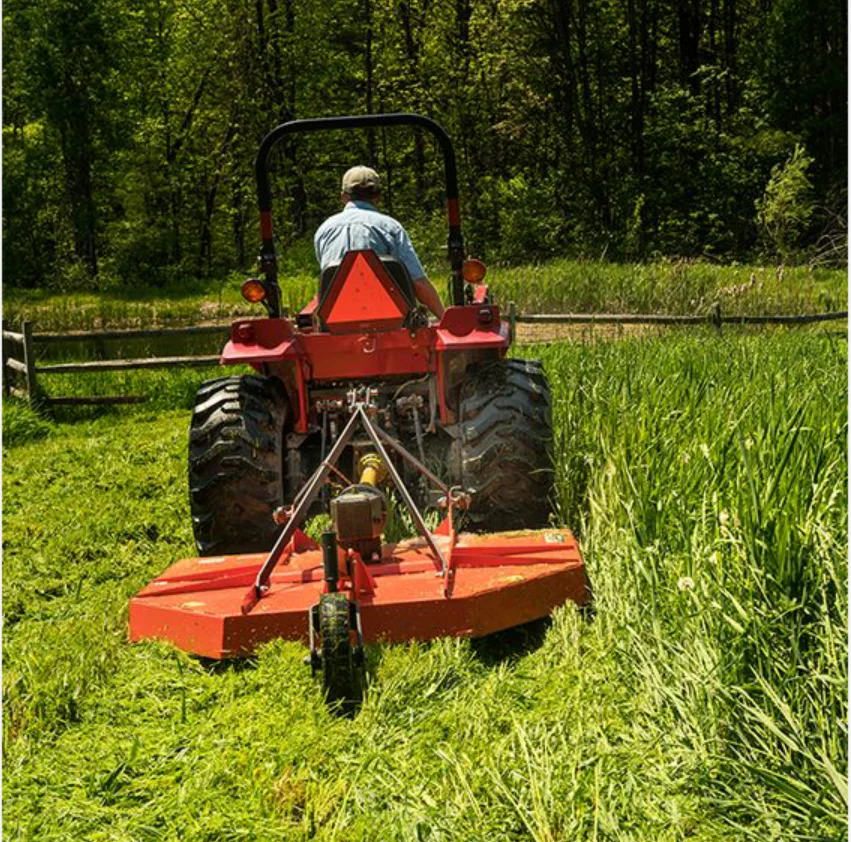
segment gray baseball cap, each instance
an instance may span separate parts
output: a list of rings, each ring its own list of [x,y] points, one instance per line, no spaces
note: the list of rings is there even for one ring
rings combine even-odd
[[[379,174],[371,168],[364,166],[356,166],[351,168],[343,175],[342,182],[342,192],[350,194],[355,191],[360,190],[381,190],[381,183]]]

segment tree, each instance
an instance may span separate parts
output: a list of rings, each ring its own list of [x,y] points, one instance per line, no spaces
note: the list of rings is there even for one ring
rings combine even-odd
[[[756,203],[758,225],[766,245],[785,262],[793,256],[802,236],[807,231],[813,216],[814,206],[812,185],[807,173],[814,159],[808,156],[803,146],[797,144],[793,153],[784,163],[773,168],[763,196]]]

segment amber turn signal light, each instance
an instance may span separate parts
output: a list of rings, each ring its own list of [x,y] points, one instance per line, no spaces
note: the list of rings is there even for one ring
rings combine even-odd
[[[266,291],[261,281],[257,279],[249,279],[242,284],[241,291],[243,298],[250,303],[257,303],[263,301],[266,297]]]
[[[464,261],[462,268],[462,275],[465,281],[472,284],[477,283],[484,279],[487,271],[485,264],[481,261],[475,258],[471,258]]]

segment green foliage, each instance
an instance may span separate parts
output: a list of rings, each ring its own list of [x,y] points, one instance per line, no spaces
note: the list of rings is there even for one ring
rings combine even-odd
[[[6,284],[77,289],[169,286],[185,277],[218,276],[252,267],[258,243],[253,162],[259,141],[272,126],[290,118],[385,111],[420,111],[444,123],[457,145],[465,227],[470,248],[491,260],[529,261],[551,256],[629,259],[704,255],[742,259],[754,253],[758,232],[750,210],[762,194],[771,171],[798,142],[811,151],[813,198],[823,210],[800,246],[811,247],[836,216],[847,216],[839,190],[846,175],[845,22],[837,3],[796,0],[745,6],[730,0],[709,4],[605,3],[600,0],[459,2],[333,0],[295,4],[264,0],[252,4],[105,0],[10,0],[4,8],[4,255]],[[294,243],[310,265],[309,234],[337,207],[340,172],[357,160],[375,165],[386,178],[385,208],[414,230],[426,256],[442,253],[442,164],[432,141],[415,131],[394,130],[302,137],[274,153],[272,174],[277,234],[283,255]]]
[[[597,602],[593,621],[582,619],[570,605],[559,611],[541,640],[459,641],[376,647],[369,654],[372,679],[364,705],[353,719],[337,718],[326,709],[297,643],[273,643],[246,664],[215,665],[188,657],[165,644],[126,642],[127,599],[173,560],[193,552],[186,492],[186,412],[127,411],[89,423],[59,424],[48,439],[10,448],[4,458],[4,836],[15,840],[120,839],[510,840],[531,839],[726,840],[840,838],[846,829],[847,707],[847,344],[816,333],[718,334],[669,334],[664,340],[548,346],[522,351],[543,358],[553,384],[560,520],[579,530]]]
[[[785,163],[774,167],[762,198],[756,204],[758,224],[767,246],[784,261],[794,257],[802,236],[808,230],[814,211],[813,189],[807,173],[814,159],[808,156],[802,146],[796,145],[795,150]]]
[[[2,412],[2,440],[4,448],[42,439],[51,433],[52,427],[37,411],[28,404],[16,399],[8,398],[3,401]]]

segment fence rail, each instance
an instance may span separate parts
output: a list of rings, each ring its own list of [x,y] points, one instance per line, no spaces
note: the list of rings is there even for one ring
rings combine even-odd
[[[140,329],[34,333],[30,322],[24,321],[19,331],[10,330],[4,321],[2,332],[2,371],[3,395],[23,398],[31,402],[38,398],[40,403],[49,406],[131,404],[144,402],[147,397],[139,395],[49,397],[37,388],[37,374],[55,375],[77,373],[210,366],[218,364],[220,356],[198,355],[101,360],[50,364],[35,364],[35,346],[84,341],[98,342],[106,340],[151,339],[230,334],[230,326],[210,325]],[[507,314],[512,338],[517,324],[588,325],[601,324],[630,325],[713,325],[719,329],[724,325],[799,325],[848,319],[848,311],[814,314],[788,315],[724,315],[717,303],[709,313],[696,315],[643,314],[525,314],[517,313],[515,305],[510,303]]]
[[[135,359],[108,360],[44,365],[38,365],[35,369],[36,373],[66,374],[71,373],[113,371],[193,366],[199,367],[217,365],[220,359],[220,355],[210,356],[195,355],[194,356],[158,357]]]
[[[25,321],[21,327],[21,332],[12,331],[4,321],[2,325],[2,385],[4,397],[10,395],[32,401],[36,386],[35,358],[34,354],[32,324]],[[17,346],[16,351],[20,356],[15,355],[10,346]]]
[[[519,323],[586,324],[614,324],[683,325],[706,324],[712,325],[723,324],[802,324],[847,319],[848,311],[817,314],[795,315],[722,315],[719,311],[704,315],[628,314],[517,314],[514,319]]]
[[[220,356],[196,355],[102,360],[49,364],[36,364],[35,347],[81,341],[97,343],[105,340],[156,339],[229,334],[230,326],[211,325],[165,328],[33,333],[31,322],[22,322],[21,332],[11,330],[4,322],[2,333],[3,345],[2,378],[4,396],[19,397],[32,403],[36,399],[44,406],[104,405],[122,405],[143,403],[147,398],[143,395],[68,396],[50,397],[38,385],[37,376],[43,374],[57,375],[75,373],[213,366],[219,364]]]
[[[38,333],[33,335],[34,342],[38,344],[51,344],[59,342],[87,341],[121,339],[136,339],[210,335],[226,335],[230,333],[230,325],[200,325],[166,328],[87,331],[76,331],[61,333]],[[20,334],[9,334],[14,337]],[[4,340],[8,334],[4,332]]]

